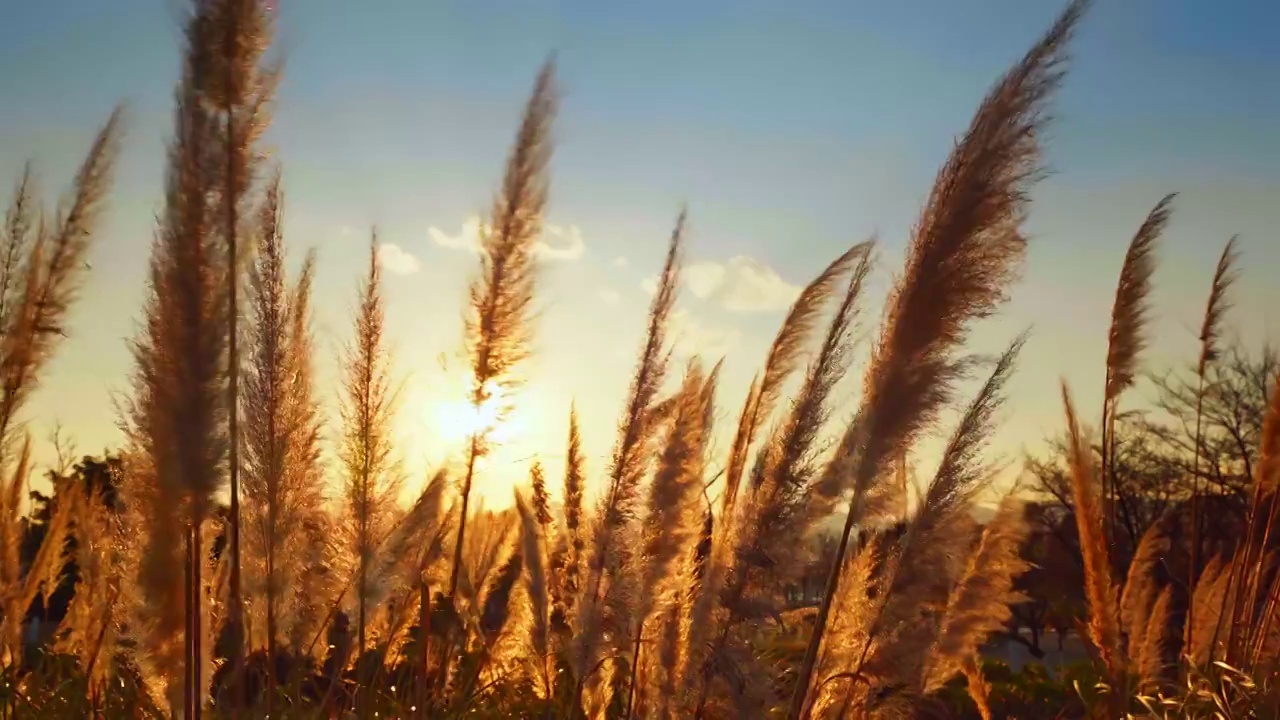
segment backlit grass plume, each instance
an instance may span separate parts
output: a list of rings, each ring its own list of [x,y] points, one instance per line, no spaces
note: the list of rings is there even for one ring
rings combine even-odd
[[[844,278],[852,272],[859,259],[866,256],[868,248],[862,244],[851,248],[834,261],[802,291],[793,304],[770,348],[762,376],[751,386],[737,427],[726,470],[722,508],[726,517],[731,516],[751,446],[761,425],[768,420],[781,396],[783,385],[788,378],[804,365],[804,360],[820,323],[823,312]]]
[[[1101,433],[1102,457],[1100,472],[1107,536],[1111,537],[1113,519],[1114,485],[1111,469],[1114,424],[1119,396],[1133,384],[1138,368],[1138,356],[1147,344],[1147,324],[1149,312],[1149,301],[1159,239],[1170,217],[1174,194],[1164,197],[1151,211],[1132,239],[1125,257],[1116,291],[1108,340]]]
[[[242,441],[238,425],[240,404],[238,378],[241,359],[238,345],[242,332],[240,322],[242,310],[239,291],[249,243],[243,243],[245,219],[256,196],[255,181],[261,153],[257,145],[270,124],[276,85],[280,76],[277,67],[268,65],[264,57],[273,39],[273,10],[270,0],[193,0],[190,40],[195,83],[203,101],[217,112],[218,156],[216,160],[218,219],[227,265],[228,408],[230,513],[229,518],[229,613],[233,693],[232,703],[242,703],[243,644],[241,547],[240,470],[239,453]]]
[[[344,501],[343,520],[344,536],[356,577],[354,592],[357,622],[357,650],[362,652],[366,645],[366,634],[370,612],[371,572],[378,546],[389,530],[401,481],[392,456],[391,432],[396,396],[389,378],[389,359],[385,345],[384,329],[385,315],[376,231],[371,236],[366,276],[361,284],[353,338],[348,345],[343,358],[342,428],[338,451],[343,471]]]
[[[847,280],[846,288],[790,410],[771,432],[759,452],[736,515],[721,516],[719,532],[713,535],[709,564],[693,596],[686,624],[687,637],[683,640],[684,663],[693,663],[680,674],[699,688],[694,713],[704,712],[716,673],[711,659],[734,644],[733,631],[743,622],[759,620],[783,609],[780,594],[809,559],[809,534],[815,524],[827,516],[837,498],[822,491],[819,459],[822,449],[819,439],[831,412],[830,396],[848,368],[852,352],[852,333],[857,307],[871,262],[871,243],[858,244],[842,255],[803,291],[797,305],[827,298],[832,280]],[[792,315],[818,315],[824,308],[820,305]],[[783,337],[795,331],[784,326],[774,344],[779,346]],[[695,666],[699,676],[688,676]]]
[[[1089,445],[1079,425],[1073,403],[1064,383],[1062,393],[1067,422],[1071,488],[1073,495],[1076,521],[1085,573],[1085,594],[1089,608],[1088,635],[1111,679],[1123,678],[1125,663],[1120,644],[1120,633],[1116,593],[1106,539],[1101,501]]]
[[[492,407],[495,418],[505,418],[512,404],[512,393],[520,381],[516,371],[531,349],[537,266],[536,248],[541,235],[549,185],[548,168],[552,153],[551,131],[559,100],[553,64],[549,59],[539,73],[508,160],[503,184],[494,201],[489,222],[480,231],[480,271],[471,283],[465,326],[466,343],[471,365],[471,403],[476,409]],[[467,464],[461,490],[462,502],[449,587],[450,598],[456,590],[468,519],[470,496],[478,459],[487,453],[489,428],[479,428],[469,439]]]
[[[552,612],[553,624],[559,629],[567,630],[580,590],[580,578],[585,546],[583,497],[586,469],[577,417],[576,406],[571,406],[569,417],[562,504],[564,521],[561,527],[550,562],[554,577],[553,588],[555,606]]]
[[[587,675],[596,668],[605,632],[603,625],[604,606],[609,599],[606,595],[619,586],[612,575],[623,567],[619,546],[627,524],[635,517],[640,481],[650,465],[651,448],[657,426],[653,414],[666,373],[668,360],[667,336],[668,324],[678,288],[686,216],[682,211],[671,236],[664,265],[649,309],[646,334],[619,428],[619,434],[611,458],[606,484],[590,534],[590,544],[586,551],[586,574],[574,621],[574,637],[570,664],[577,683],[569,707],[576,713],[581,706]]]
[[[653,659],[642,656],[646,634],[656,635],[668,607],[679,605],[685,596],[684,561],[691,557],[702,525],[701,498],[715,392],[720,369],[718,365],[706,376],[697,361],[691,362],[676,398],[662,450],[657,459],[653,477],[649,484],[645,515],[639,529],[640,550],[631,558],[633,575],[638,583],[630,611],[632,644],[628,688],[627,715],[635,706],[641,664],[652,665]],[[656,685],[654,674],[649,673],[651,683]]]
[[[295,289],[288,288],[285,265],[287,258],[282,229],[283,201],[277,176],[268,190],[257,228],[257,250],[251,275],[249,326],[246,333],[249,353],[242,396],[244,419],[244,464],[242,508],[245,571],[257,636],[249,639],[253,648],[266,648],[268,660],[267,694],[270,702],[274,697],[276,676],[271,671],[295,596],[289,592],[289,581],[305,573],[306,523],[322,508],[324,479],[319,464],[319,414],[311,386],[311,344],[309,321],[309,297],[313,264],[309,259]],[[233,605],[236,589],[230,590]]]
[[[1037,44],[988,93],[969,127],[940,172],[910,240],[905,266],[888,299],[883,325],[865,377],[861,409],[849,430],[857,456],[836,458],[854,495],[814,630],[800,671],[789,717],[800,717],[851,531],[861,520],[865,496],[887,466],[921,431],[928,427],[951,398],[954,381],[962,374],[963,364],[956,356],[973,321],[991,315],[1004,300],[1007,286],[1019,270],[1026,242],[1019,228],[1027,209],[1029,189],[1042,174],[1038,140],[1047,119],[1046,106],[1063,78],[1066,46],[1088,2],[1074,0]]]
[[[70,496],[55,509],[48,534],[31,566],[22,568],[19,551],[23,534],[18,512],[33,470],[30,439],[20,416],[54,352],[67,333],[67,317],[84,280],[87,254],[101,220],[105,198],[110,186],[120,137],[121,113],[117,108],[98,133],[73,182],[72,194],[59,205],[51,221],[43,213],[29,165],[18,182],[0,234],[0,389],[0,601],[3,605],[3,650],[10,663],[21,663],[23,649],[20,637],[21,620],[48,576],[64,564],[63,544],[74,505]]]
[[[1192,475],[1190,560],[1187,579],[1188,587],[1193,587],[1200,562],[1201,543],[1200,496],[1199,478],[1203,433],[1203,404],[1207,371],[1220,355],[1218,345],[1222,332],[1223,320],[1231,304],[1228,292],[1238,276],[1236,265],[1238,261],[1237,238],[1233,236],[1225,246],[1215,269],[1200,333],[1201,350],[1197,365],[1196,424],[1194,439]],[[1194,607],[1188,606],[1188,620],[1185,625],[1188,630],[1192,626]]]
[[[141,332],[134,342],[135,375],[127,429],[131,447],[127,484],[135,486],[130,494],[146,521],[147,536],[137,572],[151,620],[143,646],[166,684],[169,702],[176,709],[179,694],[190,712],[203,696],[204,619],[198,598],[202,565],[201,530],[211,508],[214,493],[223,487],[228,450],[227,409],[228,271],[217,212],[219,119],[203,91],[209,80],[208,18],[198,12],[187,19],[185,60],[175,99],[175,126],[169,146],[165,202],[152,248],[149,286]],[[179,634],[186,638],[184,649],[177,648]],[[188,578],[178,571],[186,566]]]
[[[959,670],[969,647],[978,647],[990,627],[964,615],[968,606],[981,600],[986,614],[997,613],[1014,598],[1010,592],[989,594],[968,590],[968,586],[987,583],[990,591],[1009,585],[1020,570],[1015,561],[999,564],[1018,548],[1001,544],[1012,538],[991,536],[989,546],[978,545],[978,561],[968,554],[976,528],[971,513],[974,498],[994,477],[994,467],[983,456],[994,430],[995,417],[1024,339],[1020,337],[999,357],[989,377],[960,418],[919,507],[896,539],[886,536],[884,553],[875,559],[879,576],[877,592],[849,609],[853,615],[840,621],[847,629],[844,637],[832,637],[824,652],[820,686],[835,678],[843,678],[853,707],[871,712],[890,697],[894,703],[913,703],[927,692],[933,673],[945,674],[947,680]],[[831,698],[820,693],[814,703],[814,716],[831,717]],[[949,663],[945,668],[930,668],[930,662]],[[966,557],[982,566],[966,568]],[[866,590],[850,588],[856,598]],[[956,593],[969,594],[951,603]]]

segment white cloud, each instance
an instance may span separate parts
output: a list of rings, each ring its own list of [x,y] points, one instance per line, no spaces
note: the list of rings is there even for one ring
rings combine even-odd
[[[629,264],[629,259],[624,256],[619,256],[614,259],[612,263],[614,267],[622,268],[626,268]]]
[[[378,249],[377,254],[380,265],[391,273],[401,275],[410,275],[419,271],[421,266],[418,259],[395,244],[389,243],[381,243]]]
[[[465,220],[460,231],[457,235],[450,235],[434,226],[428,228],[428,235],[433,243],[444,248],[478,253],[480,249],[480,236],[481,224],[478,217],[473,216]]]
[[[544,224],[542,234],[534,246],[536,255],[545,260],[575,260],[581,258],[585,251],[585,243],[580,229],[573,225],[564,226]],[[477,253],[481,252],[481,234],[488,229],[476,215],[465,220],[459,232],[455,235],[451,235],[434,226],[428,228],[428,234],[432,242],[438,246],[449,249]]]
[[[621,299],[621,294],[616,290],[609,288],[603,288],[598,291],[598,297],[604,302],[608,304],[617,304]]]
[[[694,296],[704,300],[708,299],[722,287],[726,279],[727,272],[725,266],[715,262],[692,263],[683,269],[682,276],[685,285]]]
[[[740,331],[733,327],[709,325],[695,318],[686,309],[678,308],[671,313],[669,322],[673,339],[673,349],[678,356],[689,357],[697,355],[713,360],[729,354],[741,337]]]
[[[542,236],[535,246],[538,253],[545,259],[560,260],[575,260],[581,258],[585,251],[585,243],[579,228],[572,225],[565,227],[544,223]]]
[[[800,293],[801,288],[782,279],[773,269],[756,259],[745,256],[734,256],[725,263],[706,261],[689,264],[682,271],[683,283],[690,293],[699,299],[714,303],[732,312],[763,312],[787,309]],[[641,287],[650,294],[656,293],[657,275],[642,280]]]

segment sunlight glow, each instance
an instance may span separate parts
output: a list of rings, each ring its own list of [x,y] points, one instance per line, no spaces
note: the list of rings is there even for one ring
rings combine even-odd
[[[430,410],[433,430],[438,433],[441,440],[449,445],[463,445],[476,434],[485,434],[491,443],[500,443],[515,437],[518,423],[509,413],[504,418],[503,407],[507,402],[501,387],[491,383],[489,389],[489,398],[479,406],[473,405],[469,399],[459,399],[435,403]]]

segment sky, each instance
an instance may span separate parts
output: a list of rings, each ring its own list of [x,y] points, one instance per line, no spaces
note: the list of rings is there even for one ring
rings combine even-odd
[[[397,423],[403,467],[411,486],[433,466],[454,462],[463,435],[454,421],[465,383],[461,327],[465,288],[477,264],[470,243],[494,191],[536,69],[554,51],[563,91],[545,244],[537,340],[519,410],[476,486],[488,503],[505,504],[535,453],[554,478],[562,466],[566,416],[576,401],[592,476],[604,473],[639,344],[651,283],[679,208],[689,207],[688,270],[676,320],[679,356],[726,357],[717,415],[723,437],[797,289],[849,246],[874,235],[880,241],[860,332],[872,338],[881,305],[932,179],[988,87],[1046,29],[1063,5],[1055,0],[905,0],[898,2],[721,0],[633,3],[279,0],[276,54],[286,65],[273,124],[264,144],[284,174],[286,238],[296,261],[310,247],[319,252],[316,304],[322,386],[331,389],[372,227],[379,227],[395,374],[406,383]],[[1036,188],[1026,228],[1032,239],[1024,273],[1002,314],[975,327],[969,349],[995,354],[1023,329],[1032,328],[992,452],[1012,463],[1062,428],[1058,380],[1067,379],[1086,418],[1098,412],[1111,302],[1125,247],[1148,210],[1167,192],[1180,192],[1160,256],[1147,367],[1156,371],[1194,359],[1197,330],[1216,257],[1229,237],[1238,233],[1245,262],[1230,323],[1251,348],[1280,335],[1280,5],[1266,0],[1103,0],[1085,18],[1045,146],[1052,174]],[[86,453],[119,447],[113,396],[128,390],[128,341],[139,320],[179,58],[181,0],[63,0],[16,4],[0,29],[0,172],[15,180],[25,159],[34,160],[47,196],[64,191],[95,130],[118,101],[127,103],[128,131],[107,218],[93,251],[93,269],[63,345],[26,416],[47,462],[55,423]],[[853,413],[862,365],[844,383],[837,419]],[[935,437],[915,454],[922,474],[936,462]],[[1151,393],[1141,386],[1127,401],[1140,406]]]

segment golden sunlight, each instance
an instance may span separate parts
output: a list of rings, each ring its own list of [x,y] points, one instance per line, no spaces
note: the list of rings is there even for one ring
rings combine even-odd
[[[527,473],[527,459],[531,454],[529,431],[532,426],[527,399],[522,393],[521,400],[513,409],[510,394],[494,383],[490,386],[490,398],[477,407],[469,399],[472,380],[453,375],[445,382],[411,389],[410,406],[414,409],[405,419],[418,427],[405,430],[416,438],[418,446],[428,449],[423,475],[427,475],[434,466],[447,465],[461,470],[465,464],[471,438],[479,433],[486,436],[490,452],[477,459],[477,478],[472,492],[489,508],[506,507],[513,503],[512,487],[524,481]]]

